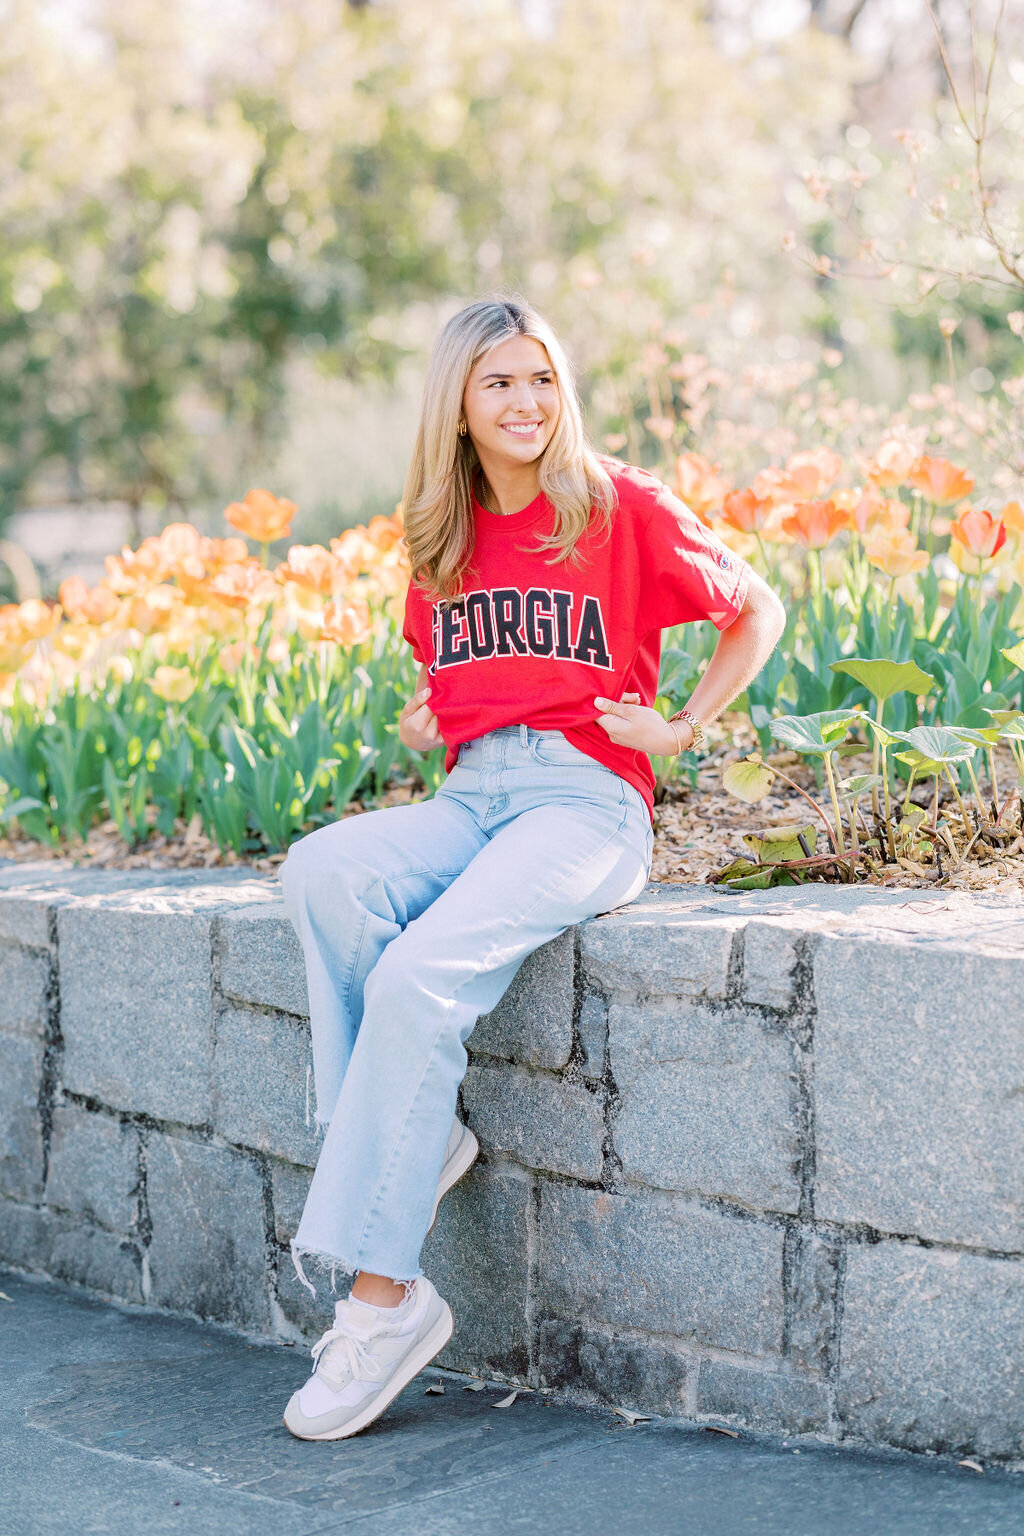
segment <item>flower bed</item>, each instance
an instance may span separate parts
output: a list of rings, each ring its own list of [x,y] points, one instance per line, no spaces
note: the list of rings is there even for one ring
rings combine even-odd
[[[693,756],[654,760],[661,827],[698,792],[705,822],[730,826],[722,843],[691,827],[702,854],[673,868],[664,841],[655,860],[669,881],[721,873],[741,887],[816,880],[943,880],[1018,854],[1024,746],[1021,572],[1024,567],[1024,512],[1011,500],[997,514],[966,502],[975,485],[968,471],[890,436],[852,471],[831,448],[798,452],[737,487],[695,452],[675,460],[676,489],[696,512],[788,598],[789,623],[780,646],[711,740],[724,749],[701,767]],[[118,838],[125,857],[266,859],[282,853],[295,836],[352,811],[432,792],[443,778],[443,753],[413,754],[397,738],[397,716],[414,687],[416,667],[399,634],[409,571],[400,511],[348,531],[327,547],[292,545],[283,561],[268,565],[269,544],[289,535],[295,506],[262,490],[226,510],[231,527],[261,547],[254,555],[241,537],[207,538],[180,523],[107,561],[107,577],[92,590],[76,577],[62,584],[58,603],[28,602],[0,609],[0,816],[14,857],[26,839],[64,853]],[[714,647],[714,631],[699,624],[666,632],[657,707],[667,714],[684,704]],[[722,788],[739,798],[720,816],[707,797]]]

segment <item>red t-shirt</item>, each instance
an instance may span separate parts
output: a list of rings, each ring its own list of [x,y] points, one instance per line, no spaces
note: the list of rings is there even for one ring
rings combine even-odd
[[[474,499],[475,539],[473,558],[463,575],[462,595],[447,613],[411,581],[407,594],[403,632],[417,661],[429,663],[430,703],[446,746],[445,771],[453,769],[460,744],[500,727],[523,723],[537,730],[560,730],[571,744],[622,776],[640,791],[653,818],[654,773],[648,753],[614,743],[597,721],[596,695],[619,701],[626,692],[638,692],[642,706],[654,706],[660,665],[661,629],[707,617],[721,631],[737,617],[747,594],[748,567],[650,472],[601,455],[619,496],[607,541],[598,522],[576,544],[582,563],[552,562],[553,551],[532,552],[535,536],[553,532],[554,510],[543,494],[514,515],[496,515]]]

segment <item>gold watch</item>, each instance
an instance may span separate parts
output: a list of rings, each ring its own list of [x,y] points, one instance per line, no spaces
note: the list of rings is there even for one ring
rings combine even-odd
[[[684,708],[668,719],[670,724],[678,720],[684,720],[690,724],[693,734],[693,740],[690,748],[685,750],[698,751],[704,748],[705,740],[703,726],[699,719],[687,709]]]

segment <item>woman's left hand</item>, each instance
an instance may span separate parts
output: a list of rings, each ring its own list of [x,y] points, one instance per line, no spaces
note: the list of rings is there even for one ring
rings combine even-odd
[[[677,755],[682,741],[685,750],[685,736],[689,728],[684,722],[674,729],[656,709],[639,705],[639,693],[625,693],[619,703],[599,696],[594,699],[595,707],[603,711],[596,719],[612,741],[620,745],[658,755]]]

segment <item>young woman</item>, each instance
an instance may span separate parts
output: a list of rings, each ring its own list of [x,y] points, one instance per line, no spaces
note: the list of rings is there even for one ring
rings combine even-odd
[[[415,752],[445,744],[446,781],[430,799],[344,819],[295,843],[281,872],[287,907],[303,943],[307,971],[318,1120],[327,1130],[292,1250],[300,1278],[304,1259],[356,1276],[313,1354],[314,1373],[287,1405],[284,1423],[299,1438],[342,1439],[366,1427],[443,1347],[453,1331],[452,1311],[418,1267],[421,1248],[443,1195],[470,1168],[479,1146],[455,1113],[469,1036],[478,1017],[494,1008],[527,955],[571,926],[634,900],[651,874],[654,777],[648,754],[675,754],[702,743],[702,724],[718,716],[762,667],[785,625],[782,605],[767,586],[653,476],[589,448],[568,361],[550,327],[524,301],[497,299],[470,304],[443,327],[427,371],[421,420],[404,494],[404,527],[413,568],[403,631],[420,666],[417,691],[400,712],[399,739]],[[708,617],[721,632],[713,657],[684,710],[669,722],[654,708],[662,628]]]

